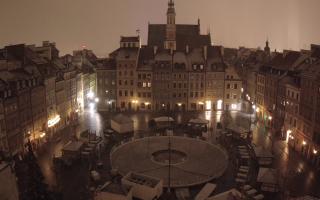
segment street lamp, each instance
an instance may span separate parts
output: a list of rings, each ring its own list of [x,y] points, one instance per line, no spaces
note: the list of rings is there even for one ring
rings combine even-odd
[[[87,97],[90,99],[92,99],[94,97],[94,93],[91,91],[87,93]]]
[[[306,141],[304,139],[302,143],[303,146],[307,145]]]
[[[314,148],[313,152],[315,155],[319,152],[315,149]]]

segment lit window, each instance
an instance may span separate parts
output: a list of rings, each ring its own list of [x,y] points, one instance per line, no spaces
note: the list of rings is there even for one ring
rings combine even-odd
[[[237,105],[236,104],[232,104],[231,107],[233,109],[237,109]]]
[[[218,100],[217,103],[217,108],[218,110],[222,109],[222,105],[223,101],[222,100]]]

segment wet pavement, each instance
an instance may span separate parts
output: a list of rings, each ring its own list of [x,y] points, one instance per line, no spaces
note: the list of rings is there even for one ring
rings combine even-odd
[[[109,126],[110,120],[116,113],[99,113],[92,110],[87,110],[80,116],[79,123],[76,127],[68,127],[60,132],[60,139],[51,142],[45,145],[37,154],[40,166],[45,177],[46,182],[51,188],[60,190],[64,195],[64,199],[84,199],[88,198],[88,191],[90,183],[88,168],[93,167],[88,163],[79,162],[75,165],[60,172],[56,173],[52,163],[52,158],[60,153],[63,146],[71,139],[73,134],[78,134],[82,131],[87,129],[94,132],[98,135],[102,135],[103,129]],[[320,175],[297,153],[288,148],[284,142],[278,139],[273,139],[273,146],[270,131],[264,127],[264,124],[257,123],[250,128],[253,130],[253,144],[260,145],[269,148],[273,147],[273,151],[275,155],[274,168],[279,169],[282,175],[282,179],[286,188],[289,190],[291,195],[296,196],[307,194],[316,196],[320,196]],[[165,112],[163,113],[124,113],[134,120],[134,127],[135,131],[141,130],[144,131],[148,130],[148,121],[154,117],[165,116],[169,115],[175,119],[177,123],[185,123],[192,118],[204,118],[210,120],[210,127],[215,127],[216,122],[220,122],[221,112],[206,112],[170,113]],[[217,191],[222,191],[235,186],[234,177],[236,163],[230,162],[226,175],[217,180],[218,184]],[[249,115],[244,113],[231,113],[234,122],[245,128],[249,128]],[[108,152],[117,141],[112,141],[106,145],[102,152],[102,159],[104,163],[104,171],[110,171],[110,164]],[[231,152],[229,152],[230,160],[235,160],[236,155]],[[110,180],[110,174],[106,173],[101,175]]]

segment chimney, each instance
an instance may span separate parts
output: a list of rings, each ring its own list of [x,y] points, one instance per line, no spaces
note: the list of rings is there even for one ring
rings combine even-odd
[[[204,46],[203,52],[204,54],[204,59],[207,60],[207,46]]]
[[[156,46],[153,47],[154,55],[158,54],[157,53],[158,47]]]
[[[189,45],[186,45],[186,54],[190,53],[189,52]]]

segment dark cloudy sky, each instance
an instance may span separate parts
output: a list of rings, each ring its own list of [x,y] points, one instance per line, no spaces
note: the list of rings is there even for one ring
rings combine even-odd
[[[78,49],[85,45],[90,49],[94,50],[98,56],[105,56],[118,46],[120,35],[134,35],[139,27],[144,44],[147,40],[147,23],[165,23],[167,0],[0,0],[0,46],[19,43],[39,44],[44,40],[55,41],[62,54],[71,53],[73,49]],[[320,44],[320,28],[319,24],[320,14],[320,0],[176,0],[177,23],[182,23],[186,24],[197,23],[197,17],[201,19],[202,32],[205,33],[210,29],[212,35],[213,43],[230,47],[246,46],[251,47],[263,47],[267,36],[270,41],[272,49],[308,49],[311,42]]]

